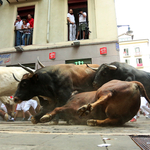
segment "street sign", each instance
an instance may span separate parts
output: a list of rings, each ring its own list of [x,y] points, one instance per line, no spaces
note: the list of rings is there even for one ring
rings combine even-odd
[[[55,59],[56,57],[56,53],[54,52],[50,53],[49,54],[49,59]]]
[[[100,54],[103,55],[107,54],[107,47],[104,47],[100,48]]]

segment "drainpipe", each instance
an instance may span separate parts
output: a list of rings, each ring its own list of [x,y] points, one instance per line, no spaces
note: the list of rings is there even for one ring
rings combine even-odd
[[[49,43],[49,36],[50,28],[49,30],[50,26],[50,5],[51,1],[49,0],[48,1],[48,12],[47,25],[47,43]]]

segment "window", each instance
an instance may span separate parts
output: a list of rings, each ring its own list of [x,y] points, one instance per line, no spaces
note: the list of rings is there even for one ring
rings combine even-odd
[[[135,49],[135,55],[140,55],[140,49],[141,48],[137,47]]]
[[[33,34],[33,29],[31,29],[27,31],[27,30],[20,30],[20,36],[18,34],[17,30],[15,30],[15,37],[18,36],[20,37],[16,42],[16,37],[15,40],[15,46],[21,45],[30,45],[32,44]],[[27,21],[28,17],[27,19],[28,14],[32,14],[31,15],[34,20],[34,16],[35,6],[29,6],[27,7],[18,7],[17,10],[17,14],[20,15],[21,19],[21,20],[26,19]],[[23,44],[22,37],[25,32],[26,31],[26,33],[29,33],[25,35],[24,38],[25,43]]]
[[[83,12],[86,12],[86,22],[85,35],[85,39],[88,39],[89,38],[89,34],[88,21],[88,15],[87,4],[87,0],[68,0],[68,13],[71,8],[73,11],[73,12],[75,19],[76,26],[76,30],[75,39],[78,31],[79,23],[79,21],[78,16],[79,18],[78,14],[80,9],[82,9]],[[73,31],[69,29],[73,26],[69,26],[71,25],[68,23],[68,40],[70,40],[70,34],[69,32],[72,31],[72,35],[74,35]],[[82,39],[83,37],[83,32],[81,31],[79,35],[78,39]]]
[[[143,66],[142,59],[143,58],[137,58],[136,61],[137,66],[139,67]]]
[[[130,60],[129,59],[125,59],[125,63],[126,63],[130,65]]]
[[[32,69],[35,69],[35,63],[30,63],[32,64],[22,64],[23,66],[28,67]],[[20,66],[16,64],[17,65],[7,65],[7,67],[20,67]]]
[[[65,63],[68,64],[74,64],[78,65],[87,64],[91,64],[92,63],[91,58],[87,59],[82,59],[70,60],[66,60]]]
[[[123,52],[124,56],[129,56],[129,52],[128,48],[125,48]]]

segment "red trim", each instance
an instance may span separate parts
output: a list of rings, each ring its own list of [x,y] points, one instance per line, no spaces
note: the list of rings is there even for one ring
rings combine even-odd
[[[19,11],[31,9],[34,9],[36,7],[34,6],[28,6],[26,7],[21,7],[16,10]]]
[[[68,0],[68,4],[77,3],[87,2],[87,0]]]

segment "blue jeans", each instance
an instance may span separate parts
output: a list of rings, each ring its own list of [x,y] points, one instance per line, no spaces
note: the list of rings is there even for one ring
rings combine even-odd
[[[22,36],[22,45],[25,45],[25,37],[27,37],[27,45],[29,45],[30,34],[28,34],[24,33]]]
[[[17,29],[16,34],[16,46],[22,45],[21,44],[21,31],[20,33]]]

